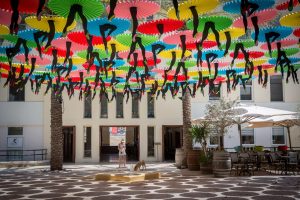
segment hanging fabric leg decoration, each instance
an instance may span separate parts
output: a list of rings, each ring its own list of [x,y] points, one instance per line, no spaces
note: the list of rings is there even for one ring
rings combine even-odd
[[[115,25],[111,24],[104,24],[99,26],[101,36],[103,40],[103,42],[105,49],[106,53],[108,51],[107,44],[107,37],[111,35],[117,28]],[[108,32],[106,35],[105,33],[108,31]]]
[[[269,33],[265,33],[265,39],[266,39],[269,52],[270,57],[272,57],[271,47],[271,43],[275,41],[280,35],[280,33],[276,32],[267,32]]]
[[[174,51],[171,52],[172,56],[172,57],[169,68],[168,67],[167,71],[168,73],[171,69],[172,71],[172,68],[174,65],[176,61],[176,52]]]
[[[204,56],[206,56],[206,60],[208,67],[209,71],[209,75],[211,72],[211,62],[212,62],[219,56],[217,54],[213,53],[208,53]]]
[[[137,7],[130,7],[130,11],[132,19],[132,39],[135,37],[137,28],[138,27],[137,12]]]
[[[200,65],[202,67],[203,60],[202,59],[202,46],[200,46],[200,42],[196,42],[197,56],[197,67],[199,68]]]
[[[81,88],[83,83],[83,72],[79,72],[80,79],[79,88]]]
[[[29,60],[28,57],[29,52],[29,48],[27,46],[27,41],[21,38],[18,38],[18,39],[14,47],[8,48],[6,49],[6,53],[8,60],[10,66],[11,66],[12,60],[16,54],[20,52],[20,50],[21,44],[24,48],[25,54],[25,61],[28,65]]]
[[[159,37],[164,33],[164,24],[162,24],[158,23],[156,26],[156,27],[158,30],[160,34]]]
[[[218,47],[220,48],[221,45],[219,39],[219,33],[216,29],[215,27],[215,23],[210,21],[209,21],[205,23],[204,29],[201,41],[200,40],[200,44],[201,48],[204,41],[205,39],[206,41],[209,31],[209,29],[211,29],[215,36]]]
[[[186,48],[186,35],[180,35],[180,39],[182,48],[182,53],[181,58],[182,60],[185,56]]]
[[[67,64],[66,63],[69,58],[71,52],[71,48],[72,44],[70,41],[66,41],[66,56],[64,60],[63,65]]]
[[[112,75],[110,87],[111,86],[118,84],[120,82],[117,78],[116,80],[116,75],[115,71],[112,71]]]
[[[234,64],[235,59],[238,57],[239,50],[241,50],[244,56],[244,58],[246,62],[246,65],[249,61],[249,55],[246,51],[243,44],[241,43],[236,43],[236,46],[235,47],[233,59],[231,63],[231,68]]]
[[[47,33],[42,31],[38,31],[38,32],[33,33],[34,39],[37,46],[37,49],[39,53],[40,58],[42,58],[41,46],[40,43],[39,38],[43,36],[46,36]]]
[[[116,91],[114,87],[112,87],[112,96],[110,101],[111,101],[115,100],[113,99],[116,98]]]
[[[70,9],[66,24],[63,30],[63,36],[67,35],[66,34],[67,28],[72,24],[75,19],[76,12],[79,15],[82,21],[82,24],[86,38],[87,38],[88,40],[89,36],[87,28],[87,19],[83,13],[83,10],[82,5],[77,4],[73,4]]]
[[[187,70],[185,66],[185,62],[179,61],[177,65],[176,71],[174,77],[177,82],[177,77],[180,71],[180,70],[182,66],[185,76],[186,80],[188,80],[188,74]]]
[[[38,8],[36,13],[36,17],[39,19],[40,19],[41,13],[45,4],[46,0],[39,0],[39,3]]]
[[[203,80],[203,78],[202,71],[198,71],[198,79],[197,90],[199,88]]]
[[[227,80],[226,79],[227,87],[227,92],[231,92],[230,79],[231,76],[235,76],[236,74],[236,70],[231,70],[233,69],[229,70],[226,70],[226,74]]]
[[[258,84],[262,84],[263,83],[263,79],[262,75],[263,77],[262,70],[262,66],[260,65],[261,66],[257,66],[258,72],[259,72],[258,77]]]
[[[51,87],[52,89],[52,79],[49,72],[48,74],[47,72],[48,81],[46,90],[44,94],[45,96],[47,94],[50,89]]]
[[[88,62],[91,57],[92,57],[93,49],[93,44],[92,43],[93,37],[91,34],[87,40],[88,46],[87,50],[86,61]]]
[[[112,20],[113,19],[115,15],[114,12],[117,2],[117,0],[110,0],[109,5],[110,3],[110,10],[108,16],[108,20]]]
[[[226,31],[225,33],[226,41],[226,45],[225,49],[224,56],[226,56],[228,52],[231,45],[231,36],[230,31]]]
[[[255,44],[257,47],[258,43],[258,38],[259,32],[258,21],[258,17],[257,16],[253,16],[252,18],[251,16],[251,20],[255,30]]]
[[[127,83],[133,72],[134,73],[136,70],[138,59],[138,54],[137,53],[133,53],[134,62],[134,66],[129,68],[129,69],[128,73],[126,77],[126,81],[125,82]]]
[[[55,28],[54,21],[52,20],[48,20],[49,28],[50,30],[48,34],[47,32],[48,36],[48,40],[46,45],[45,46],[45,50],[43,51],[47,51],[49,47],[51,47],[52,40],[54,39],[55,33]]]
[[[149,76],[149,70],[147,64],[146,54],[145,47],[143,46],[141,37],[136,37],[136,41],[139,45],[140,48],[142,52],[143,60],[143,64],[145,68],[145,73],[147,79]]]
[[[127,58],[127,62],[129,62],[131,54],[133,54],[134,50],[135,52],[137,42],[135,37],[133,41],[132,39],[132,42],[130,46],[130,50],[128,55]]]
[[[266,87],[268,82],[268,71],[266,70],[264,70],[264,78],[263,87]]]
[[[10,34],[17,34],[18,32],[18,26],[19,12],[18,8],[19,4],[19,0],[10,0],[10,2],[11,8],[13,12],[11,18],[10,30]]]
[[[52,52],[52,56],[53,58],[51,67],[51,71],[53,74],[54,70],[56,70],[57,66],[58,57],[57,56],[57,51],[58,53],[57,49],[53,49]]]
[[[247,0],[241,0],[240,8],[241,14],[243,18],[243,22],[245,30],[246,33],[248,28],[247,17],[248,17],[252,15],[259,7],[258,4],[250,2]]]
[[[178,2],[177,0],[172,0],[175,11],[177,19],[181,19],[179,17]]]
[[[198,13],[195,6],[192,6],[189,8],[193,16],[193,37],[195,37],[197,33],[198,26],[199,24]]]
[[[155,44],[153,45],[152,46],[152,51],[155,67],[156,65],[157,57],[155,56],[165,49],[165,46],[161,44]]]
[[[115,59],[116,55],[116,44],[111,44],[111,50],[112,52],[111,53],[109,63],[108,61],[109,66],[112,66],[114,64],[113,60]]]
[[[66,74],[65,78],[68,78],[70,74],[70,73],[72,70],[73,65],[73,61],[72,58],[67,59],[69,60],[69,65],[67,70],[67,74]]]
[[[215,72],[213,80],[214,79],[215,80],[217,78],[218,74],[218,68],[219,64],[218,63],[214,63]]]

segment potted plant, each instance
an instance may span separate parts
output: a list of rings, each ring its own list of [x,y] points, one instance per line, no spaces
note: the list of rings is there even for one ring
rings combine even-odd
[[[212,154],[208,152],[207,145],[207,140],[210,134],[209,127],[209,123],[206,121],[204,121],[196,125],[192,125],[190,132],[193,139],[195,143],[200,143],[202,150],[200,153],[199,161],[200,165],[200,169],[204,174],[211,173],[212,173]]]
[[[233,109],[237,101],[227,101],[222,98],[219,101],[213,102],[206,106],[206,114],[205,119],[209,124],[212,130],[218,134],[218,151],[213,152],[213,172],[215,177],[226,177],[230,175],[231,165],[231,161],[230,154],[224,150],[224,135],[228,132],[228,128],[235,123],[233,119],[234,115]]]

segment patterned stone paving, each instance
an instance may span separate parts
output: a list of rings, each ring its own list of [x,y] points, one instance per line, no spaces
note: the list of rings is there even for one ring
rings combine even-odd
[[[214,178],[209,175],[202,175],[198,172],[191,172],[175,169],[171,163],[162,163],[158,164],[149,164],[148,170],[162,171],[162,178],[158,180],[128,183],[122,182],[117,182],[95,181],[83,178],[100,172],[117,171],[116,165],[90,166],[85,166],[75,165],[65,166],[66,170],[59,172],[49,172],[46,167],[24,168],[6,169],[0,167],[0,199],[28,199],[57,199],[61,200],[68,199],[109,199],[113,200],[124,199],[179,199],[183,200],[188,199],[231,200],[244,200],[248,199],[257,200],[281,200],[300,199],[300,176],[245,176],[222,178]]]

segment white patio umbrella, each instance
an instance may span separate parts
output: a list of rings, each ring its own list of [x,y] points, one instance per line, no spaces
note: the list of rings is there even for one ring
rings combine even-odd
[[[290,128],[294,126],[300,126],[300,116],[298,112],[297,114],[291,115],[280,115],[274,116],[267,118],[257,118],[249,122],[249,126],[247,127],[255,128],[270,127],[275,126],[279,126],[287,128],[288,135],[289,141],[289,146],[291,150],[292,148],[290,133]]]
[[[248,123],[253,120],[257,118],[262,118],[260,119],[268,118],[274,116],[294,115],[297,112],[285,111],[287,110],[276,109],[267,107],[252,105],[240,104],[237,106],[232,108],[232,116],[233,116],[232,120],[233,124],[237,124],[240,137],[240,146],[242,149],[242,134],[241,125],[245,123]],[[202,121],[206,119],[205,115],[204,117],[199,118],[192,120],[193,125],[194,124],[198,124],[202,122]]]

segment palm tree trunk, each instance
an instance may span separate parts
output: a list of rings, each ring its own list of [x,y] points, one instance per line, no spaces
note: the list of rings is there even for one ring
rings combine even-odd
[[[190,132],[189,134],[189,130],[191,127],[191,97],[189,91],[186,91],[185,94],[182,99],[183,123],[183,146],[184,156],[182,164],[183,166],[187,166],[187,155],[188,151],[192,149],[192,138]]]
[[[62,106],[61,99],[55,95],[54,91],[52,91],[51,94],[51,150],[50,169],[53,170],[62,170],[63,162],[63,144],[62,123]]]

